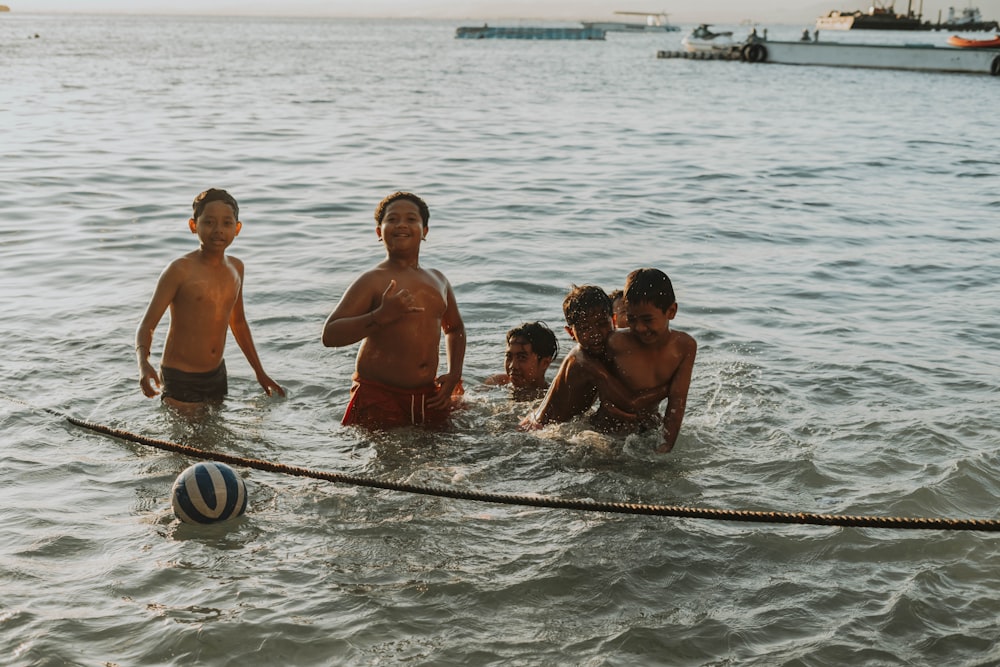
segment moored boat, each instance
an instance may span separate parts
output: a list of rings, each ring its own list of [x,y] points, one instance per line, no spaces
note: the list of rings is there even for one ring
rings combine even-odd
[[[733,38],[732,31],[716,32],[712,31],[709,24],[701,24],[682,39],[681,43],[688,52],[697,53],[708,53],[733,50],[737,45]]]
[[[893,4],[887,6],[882,2],[875,0],[867,12],[857,11],[852,12],[834,11],[816,20],[816,29],[823,30],[930,30],[932,25],[928,22],[923,22],[921,15],[913,12],[912,7],[912,0],[909,0],[906,14],[897,14]]]
[[[666,13],[654,13],[623,11],[615,11],[616,15],[631,15],[646,17],[644,22],[611,21],[597,22],[582,22],[584,27],[602,30],[609,32],[644,33],[651,32],[655,33],[680,31],[679,27],[669,23]]]
[[[967,49],[911,44],[893,45],[855,44],[836,42],[802,42],[750,40],[742,48],[743,59],[748,61],[796,65],[811,65],[860,68],[893,69],[939,72],[978,73],[1000,76],[1000,48],[985,48]]]
[[[949,36],[947,41],[949,45],[962,48],[983,48],[1000,49],[1000,35],[995,36],[993,39],[977,40],[963,38],[957,35]]]

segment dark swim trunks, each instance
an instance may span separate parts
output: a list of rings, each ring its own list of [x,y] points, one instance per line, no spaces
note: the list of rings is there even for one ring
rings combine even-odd
[[[214,371],[198,373],[187,372],[165,366],[161,367],[161,375],[163,383],[161,398],[169,398],[177,401],[193,403],[214,402],[222,401],[228,391],[227,373],[224,359]]]
[[[426,405],[427,400],[435,393],[436,387],[432,385],[418,388],[398,388],[355,377],[350,392],[350,401],[341,424],[347,426],[352,425],[361,426],[371,429],[385,429],[411,425],[422,425],[439,427],[447,424],[452,407],[432,409]]]

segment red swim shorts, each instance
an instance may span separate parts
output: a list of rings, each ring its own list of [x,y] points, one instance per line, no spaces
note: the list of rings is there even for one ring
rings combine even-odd
[[[361,426],[371,429],[385,429],[413,425],[423,425],[437,427],[447,425],[452,406],[434,409],[426,405],[427,401],[436,391],[436,387],[432,385],[418,388],[399,388],[355,377],[350,392],[350,401],[341,424]]]

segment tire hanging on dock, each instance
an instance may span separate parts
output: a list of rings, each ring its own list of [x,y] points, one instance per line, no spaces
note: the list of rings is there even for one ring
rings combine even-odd
[[[744,45],[741,51],[741,56],[743,60],[753,63],[764,62],[767,57],[767,50],[762,44],[756,43]]]
[[[990,67],[990,74],[993,76],[1000,76],[1000,56],[996,56],[993,60]]]

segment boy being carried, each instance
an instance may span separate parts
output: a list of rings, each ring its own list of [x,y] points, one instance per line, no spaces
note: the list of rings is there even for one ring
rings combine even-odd
[[[465,329],[450,283],[440,271],[422,267],[419,262],[420,247],[428,231],[429,210],[425,202],[413,193],[396,192],[383,199],[375,210],[376,234],[386,247],[386,259],[357,278],[348,288],[323,326],[322,343],[328,347],[340,347],[363,341],[358,351],[349,404],[342,423],[375,429],[422,424],[441,426],[447,422],[453,405],[453,395],[461,394],[461,381],[466,345]],[[444,375],[437,376],[442,331],[444,333],[448,370]]]
[[[162,401],[179,408],[201,403],[221,401],[227,393],[228,383],[223,355],[228,327],[255,373],[258,381],[268,395],[275,392],[283,396],[285,392],[264,371],[256,350],[245,314],[243,296],[244,263],[224,253],[241,230],[238,205],[235,199],[224,190],[208,189],[193,200],[193,216],[188,222],[191,232],[198,236],[201,247],[171,262],[162,273],[136,333],[135,347],[142,392],[149,398],[158,393],[154,386],[162,387]],[[155,328],[169,306],[170,322],[161,360],[162,378],[148,360]]]

